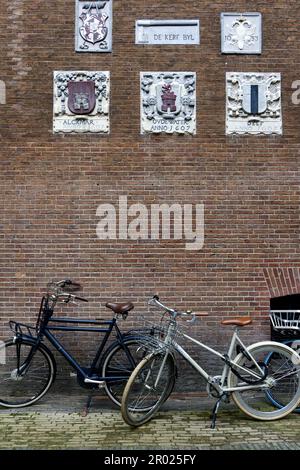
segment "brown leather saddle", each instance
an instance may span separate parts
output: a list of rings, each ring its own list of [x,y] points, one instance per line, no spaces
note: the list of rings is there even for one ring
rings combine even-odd
[[[110,309],[116,313],[117,314],[125,315],[127,316],[129,311],[133,309],[134,307],[133,303],[132,302],[120,303],[108,303],[110,302],[106,303],[106,307]]]
[[[248,325],[252,323],[252,321],[250,317],[237,317],[239,318],[234,318],[226,319],[222,321],[221,322],[222,325],[231,325],[240,326],[244,326]]]

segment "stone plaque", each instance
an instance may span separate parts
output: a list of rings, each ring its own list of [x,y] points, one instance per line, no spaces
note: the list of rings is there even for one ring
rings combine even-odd
[[[261,54],[262,48],[262,17],[260,13],[221,13],[221,49],[222,53],[251,54]]]
[[[76,0],[75,43],[75,50],[78,52],[111,52],[112,48],[112,0],[89,1],[83,0]]]
[[[232,72],[226,74],[226,134],[282,134],[281,88],[281,77],[280,73],[242,73]]]
[[[179,44],[182,45],[200,44],[200,24],[199,20],[136,20],[136,44],[165,45]]]
[[[108,134],[110,129],[109,114],[109,106],[110,76],[109,72],[89,71],[56,71],[54,74],[54,106],[53,129],[53,133],[101,133]]]
[[[171,134],[175,133],[182,134],[196,134],[196,73],[192,72],[141,72],[141,133],[164,133]]]

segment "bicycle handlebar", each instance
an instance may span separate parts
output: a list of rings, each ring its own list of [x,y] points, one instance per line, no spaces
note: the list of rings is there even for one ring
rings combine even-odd
[[[82,297],[76,295],[72,293],[81,290],[81,284],[78,283],[69,279],[64,279],[57,282],[50,282],[47,287],[48,287],[48,291],[47,295],[49,299],[51,299],[54,304],[60,299],[65,303],[74,302],[74,304],[76,300],[84,302],[88,302],[88,300]]]
[[[175,310],[172,309],[166,306],[159,301],[159,297],[156,295],[154,295],[148,302],[149,305],[155,305],[169,312],[170,313],[176,313]]]
[[[192,316],[193,318],[191,321],[197,317],[208,316],[208,312],[193,312],[189,310],[185,312],[180,312],[174,309],[172,309],[166,306],[159,300],[159,296],[158,295],[154,295],[148,302],[149,305],[155,305],[176,316]]]

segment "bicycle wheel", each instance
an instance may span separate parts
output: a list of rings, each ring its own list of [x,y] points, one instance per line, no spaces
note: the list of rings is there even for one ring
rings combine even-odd
[[[281,409],[284,405],[281,400],[281,396],[280,396],[271,389],[266,391],[266,395],[268,400],[270,400],[272,404]],[[265,360],[265,364],[270,368],[272,368],[276,367],[276,363],[278,360],[278,356],[274,353],[269,353],[266,358]],[[289,339],[282,343],[290,347],[294,350],[299,354],[300,352],[300,339],[296,340]],[[294,412],[300,413],[300,406],[298,406],[298,407],[294,409]]]
[[[172,355],[159,353],[150,355],[143,359],[133,372],[128,381],[123,394],[121,411],[124,421],[131,426],[137,427],[145,423],[151,419],[160,408],[172,391],[176,378],[176,367],[174,359]]]
[[[249,347],[248,351],[253,357],[257,363],[263,363],[266,357],[269,353],[273,354],[276,359],[269,364],[266,378],[260,384],[252,385],[252,390],[236,391],[232,392],[232,398],[240,409],[245,413],[255,419],[269,421],[282,418],[294,410],[297,406],[300,400],[300,371],[299,356],[292,350],[286,346],[279,343],[271,342],[264,342],[255,344]],[[244,371],[238,369],[240,374],[246,379],[245,382],[239,378],[230,370],[228,377],[228,387],[246,386],[249,385],[246,380],[251,379],[251,375]],[[241,352],[234,360],[234,364],[245,368],[254,371],[254,367],[253,362],[248,360]],[[274,406],[270,401],[266,400],[266,392],[270,391],[279,398],[282,405],[281,410]]]
[[[123,393],[126,384],[131,374],[139,362],[147,355],[147,351],[145,338],[132,336],[124,337],[122,343],[118,341],[112,344],[109,349],[105,353],[100,368],[102,371],[102,377],[110,378],[110,380],[106,380],[104,388],[107,395],[116,405],[120,407]],[[113,379],[119,376],[126,376],[126,379]]]
[[[54,360],[50,352],[43,345],[39,345],[32,358],[28,361],[34,345],[32,341],[22,340],[16,342],[9,340],[1,346],[1,355],[6,359],[0,365],[0,406],[11,408],[17,408],[30,405],[34,403],[47,393],[55,378],[56,372],[56,368]]]

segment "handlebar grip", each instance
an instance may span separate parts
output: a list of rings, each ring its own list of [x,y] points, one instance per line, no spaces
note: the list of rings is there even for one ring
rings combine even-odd
[[[158,295],[154,295],[153,298],[154,300],[158,300],[159,302],[159,296]]]
[[[193,312],[194,316],[199,317],[203,316],[207,316],[209,315],[208,312]]]
[[[76,296],[75,295],[75,299],[80,301],[87,302],[88,302],[88,300],[84,298]]]

